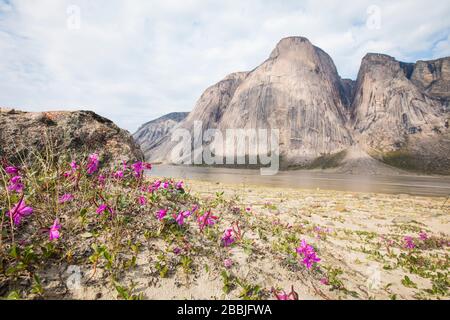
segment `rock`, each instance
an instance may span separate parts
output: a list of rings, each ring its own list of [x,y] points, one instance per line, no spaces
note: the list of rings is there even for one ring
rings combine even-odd
[[[389,56],[380,54],[369,54],[364,57],[358,76],[355,95],[352,106],[353,113],[352,117],[353,135],[356,142],[369,154],[391,165],[405,169],[442,173],[450,173],[450,163],[447,158],[450,150],[450,132],[445,127],[445,112],[442,98],[449,97],[448,89],[446,93],[437,88],[432,90],[431,78],[442,84],[448,83],[448,72],[444,70],[448,68],[449,58],[428,62],[428,66],[435,66],[425,70],[424,63],[410,64],[400,62]],[[438,64],[445,72],[436,72]],[[435,73],[429,73],[430,69]]]
[[[410,80],[418,87],[429,96],[449,101],[450,97],[450,58],[443,58],[441,59],[426,61],[418,61],[413,67]]]
[[[412,218],[406,217],[397,217],[393,219],[392,222],[396,224],[408,224],[413,222],[414,220]]]
[[[188,116],[189,113],[185,112],[174,112],[176,113],[171,113],[152,121],[146,123],[141,126],[133,136],[135,140],[140,146],[146,158],[150,158],[150,151],[159,140],[169,134],[172,129]]]
[[[2,129],[0,133],[0,157],[14,163],[20,163],[21,159],[27,160],[35,152],[46,153],[48,148],[57,156],[68,152],[75,156],[87,155],[94,152],[99,153],[103,163],[114,162],[124,160],[131,161],[143,159],[143,153],[128,132],[117,127],[113,122],[90,111],[82,111],[26,112],[4,109],[0,109],[0,125]]]
[[[279,42],[267,60],[251,71],[234,73],[207,89],[201,96],[192,112],[176,127],[186,129],[194,136],[194,122],[202,122],[202,130],[219,129],[226,139],[226,129],[278,129],[280,133],[280,159],[282,167],[307,168],[342,168],[343,172],[365,174],[402,173],[400,169],[450,174],[450,162],[448,156],[450,149],[450,130],[447,125],[450,120],[450,57],[429,61],[419,61],[415,63],[405,63],[383,54],[368,53],[362,61],[357,80],[341,79],[330,56],[303,37],[287,37]],[[172,142],[170,132],[145,150],[152,161],[172,162],[171,152],[178,142]],[[216,141],[202,143],[202,148],[209,148],[218,159],[230,155]],[[255,153],[246,145],[245,156]],[[236,139],[243,142],[246,137],[242,135]],[[199,146],[190,146],[193,150]]]
[[[190,113],[188,117],[177,126],[178,128],[187,129],[193,134],[194,121],[202,122],[202,130],[218,128],[217,127],[225,110],[234,94],[235,90],[241,83],[248,73],[244,72],[239,72],[228,75],[225,79],[210,87],[204,92],[196,104],[194,111]],[[157,142],[159,143],[154,143],[146,152],[149,156],[148,160],[152,162],[171,162],[170,153],[176,143],[171,141],[171,136],[168,134]]]
[[[350,89],[344,89],[333,62],[325,52],[311,44],[306,38],[290,37],[280,41],[268,59],[253,71],[233,74],[206,90],[189,116],[180,126],[193,132],[193,121],[202,121],[203,130],[214,128],[221,130],[224,136],[227,128],[254,129],[279,129],[282,163],[286,166],[291,164],[308,163],[320,155],[337,153],[348,147],[352,143],[351,135],[345,126],[348,100],[345,94]],[[174,145],[167,136],[163,145],[152,150],[154,160],[169,160],[167,157]],[[216,156],[227,156],[225,152],[212,143]],[[252,152],[247,147],[246,156]]]
[[[339,212],[348,212],[348,210],[345,205],[341,204],[337,204],[335,207],[335,210]]]

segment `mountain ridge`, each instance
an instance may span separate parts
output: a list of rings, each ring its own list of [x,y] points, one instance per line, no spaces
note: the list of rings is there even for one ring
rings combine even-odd
[[[450,173],[450,166],[447,155],[450,150],[447,112],[450,99],[450,57],[411,63],[401,62],[386,54],[368,53],[364,57],[356,80],[341,78],[331,57],[304,37],[288,37],[280,40],[265,61],[249,72],[233,73],[206,89],[187,118],[179,123],[179,127],[193,132],[193,121],[203,121],[203,130],[212,128],[224,131],[228,128],[280,128],[280,144],[283,166],[306,166],[321,157],[331,156],[355,146],[375,159],[397,167],[429,172]],[[166,134],[153,148],[144,151],[149,160],[167,162],[170,151],[174,145]],[[437,141],[437,150],[430,150],[430,141]],[[203,146],[215,150],[214,142]],[[393,153],[399,153],[400,157],[392,161]],[[226,156],[218,151],[214,154]],[[441,163],[435,165],[433,159]],[[432,154],[427,161],[427,154]]]

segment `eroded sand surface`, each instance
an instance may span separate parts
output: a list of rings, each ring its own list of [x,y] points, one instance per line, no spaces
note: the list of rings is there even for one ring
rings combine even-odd
[[[135,267],[123,273],[117,280],[132,293],[146,299],[242,299],[247,298],[274,299],[271,288],[282,289],[289,292],[292,285],[301,299],[448,299],[449,267],[450,202],[444,205],[445,198],[416,197],[405,195],[388,195],[293,189],[282,189],[252,186],[215,184],[207,182],[186,181],[188,188],[207,203],[215,203],[214,213],[221,217],[220,222],[203,235],[195,230],[185,235],[186,246],[181,248],[183,253],[177,255],[173,251],[178,245],[172,240],[154,236],[142,236]],[[94,276],[92,266],[81,267],[83,275],[80,286],[76,286],[67,291],[66,295],[73,298],[94,299],[117,298],[117,290],[109,285],[102,267],[98,266]],[[298,261],[294,251],[303,238],[314,247],[321,261],[309,270]],[[223,232],[233,221],[238,221],[243,234],[242,240],[231,248],[223,248],[217,240]],[[405,236],[411,236],[415,249],[405,248]],[[232,259],[233,265],[228,269],[224,267],[224,259]],[[143,227],[149,229],[154,228],[143,221]],[[64,273],[59,276],[67,281],[68,274]]]

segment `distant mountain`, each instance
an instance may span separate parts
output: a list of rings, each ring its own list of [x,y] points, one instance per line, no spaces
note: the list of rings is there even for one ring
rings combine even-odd
[[[74,157],[95,152],[99,153],[104,163],[126,160],[141,160],[145,157],[129,132],[121,129],[111,121],[90,111],[80,111],[24,112],[11,109],[0,108],[0,158],[15,163],[28,159],[35,152],[46,152],[51,149],[58,157],[57,152],[66,153],[73,153]]]
[[[189,113],[185,112],[175,112],[163,116],[155,120],[150,121],[142,125],[133,135],[133,137],[138,144],[140,145],[146,157],[150,157],[149,151],[153,148],[155,143],[160,139],[168,134],[172,129],[174,127],[188,116]]]
[[[363,59],[357,80],[341,79],[331,58],[325,52],[302,37],[290,37],[281,40],[266,61],[252,71],[231,74],[205,91],[188,117],[177,125],[193,132],[194,121],[202,121],[203,129],[216,128],[224,132],[228,128],[248,128],[279,129],[282,166],[300,168],[350,166],[354,165],[362,166],[368,162],[373,169],[377,159],[400,168],[430,172],[450,173],[450,132],[448,127],[450,93],[450,58],[412,63],[402,63],[387,55],[369,54]],[[175,144],[170,138],[170,133],[158,137],[159,141],[145,150],[150,160],[170,162],[169,155]],[[213,143],[202,147],[215,148]],[[227,156],[219,151],[214,154]]]

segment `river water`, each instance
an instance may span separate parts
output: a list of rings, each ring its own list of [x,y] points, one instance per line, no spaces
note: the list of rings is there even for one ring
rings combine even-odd
[[[162,165],[155,165],[150,173],[150,176],[169,177],[180,179],[189,179],[216,182],[238,184],[249,184],[267,186],[312,189],[321,189],[356,192],[362,192],[396,194],[405,194],[425,196],[443,196],[445,197],[450,195],[450,177],[442,176],[390,175],[392,176],[374,175],[369,176],[305,171],[280,171],[277,175],[271,176],[261,176],[259,170],[245,169],[237,169],[210,167],[197,167]]]

